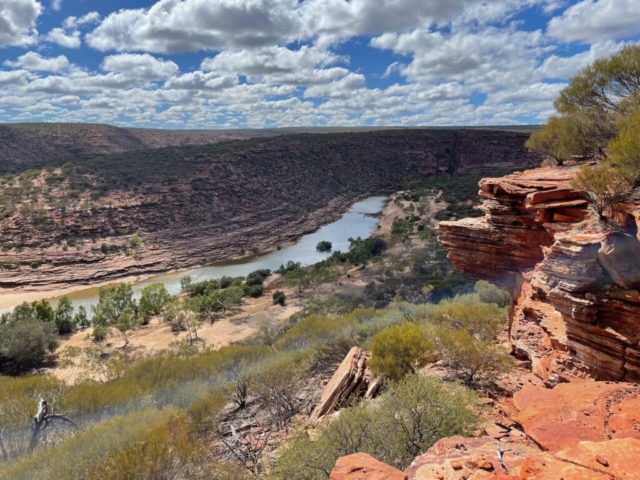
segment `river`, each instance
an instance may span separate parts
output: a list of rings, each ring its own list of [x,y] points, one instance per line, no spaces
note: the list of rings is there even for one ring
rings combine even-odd
[[[348,251],[350,237],[368,238],[375,230],[378,220],[374,215],[381,213],[388,198],[383,196],[375,196],[356,203],[338,220],[322,227],[315,232],[301,237],[295,244],[264,254],[238,260],[218,263],[186,271],[173,272],[149,277],[144,280],[133,283],[134,294],[138,298],[143,288],[153,283],[162,282],[171,294],[180,294],[180,279],[189,274],[194,282],[226,276],[244,276],[253,271],[260,269],[276,269],[289,260],[307,265],[311,265],[328,257],[331,253],[317,252],[316,245],[321,241],[330,241],[334,250]],[[98,287],[93,287],[74,291],[68,294],[75,307],[83,305],[91,315],[90,306],[96,304],[98,299]],[[54,298],[49,301],[55,306],[59,298]]]

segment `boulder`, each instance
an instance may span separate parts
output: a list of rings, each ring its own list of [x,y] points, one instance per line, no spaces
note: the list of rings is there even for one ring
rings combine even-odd
[[[339,458],[335,466],[330,475],[330,480],[408,480],[405,473],[381,462],[364,453],[357,453],[355,454]]]
[[[600,250],[598,252],[598,259],[603,267],[611,276],[618,286],[627,289],[635,289],[640,287],[640,241],[634,236],[629,234],[615,233],[611,233],[602,241]]]

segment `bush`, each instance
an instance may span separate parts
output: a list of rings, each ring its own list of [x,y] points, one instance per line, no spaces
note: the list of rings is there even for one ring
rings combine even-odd
[[[392,327],[379,333],[374,337],[371,349],[371,359],[367,364],[376,377],[391,381],[400,381],[407,373],[415,373],[417,369],[425,365],[431,360],[433,353],[433,347],[420,327],[410,323],[404,324]]]
[[[509,306],[512,302],[512,298],[509,292],[500,289],[491,283],[481,280],[476,283],[474,289],[478,295],[481,302],[486,303],[493,303],[502,308]]]
[[[5,357],[5,370],[10,370],[17,373],[30,369],[38,368],[43,365],[47,352],[51,353],[60,345],[55,325],[42,322],[34,318],[18,321],[14,321],[0,327],[0,356]]]
[[[331,250],[332,248],[332,243],[328,241],[320,241],[316,246],[316,250],[320,252],[327,252]]]
[[[329,342],[351,326],[356,324],[355,319],[343,317],[330,317],[315,315],[310,315],[300,321],[286,332],[276,343],[277,348],[291,350],[308,348],[320,343]]]
[[[411,234],[413,229],[413,226],[411,222],[400,218],[395,218],[393,221],[391,231],[392,234],[398,236],[405,236]]]
[[[271,269],[261,269],[250,273],[245,280],[245,284],[251,286],[262,285],[264,281],[267,277],[271,275]]]
[[[258,285],[249,286],[245,286],[245,290],[244,291],[245,295],[247,295],[253,298],[257,298],[261,296],[263,293],[263,288],[262,284],[256,284]]]
[[[492,340],[479,339],[471,335],[469,331],[464,329],[435,328],[431,331],[435,339],[438,351],[445,361],[449,370],[461,378],[467,385],[471,385],[482,379],[486,381],[492,381],[496,375],[509,371],[513,365],[512,359],[504,348],[494,344]]]
[[[307,480],[326,479],[339,457],[358,452],[365,452],[384,462],[404,470],[417,455],[431,447],[438,439],[454,435],[467,435],[478,425],[478,416],[468,407],[476,405],[477,399],[471,391],[457,385],[446,383],[436,378],[418,375],[411,375],[382,395],[378,408],[363,403],[355,407],[342,410],[337,418],[321,427],[317,440],[312,441],[304,431],[292,439],[278,460],[269,478],[276,480],[302,479]]]
[[[0,467],[1,476],[18,480],[29,480],[35,478],[50,480],[81,478],[86,480],[144,478],[192,478],[202,467],[195,462],[204,456],[204,452],[189,438],[188,417],[172,407],[161,410],[151,409],[113,418],[67,440],[57,447],[38,450],[33,455]]]
[[[284,306],[286,302],[286,297],[285,293],[281,290],[278,290],[274,292],[272,296],[274,306],[276,304],[278,304]]]
[[[429,332],[431,337],[434,338],[439,355],[443,357],[452,373],[461,377],[469,385],[481,379],[491,381],[497,374],[508,371],[512,364],[511,359],[503,348],[494,344],[494,338],[502,329],[506,322],[506,310],[493,303],[481,303],[476,295],[468,295],[449,300],[445,300],[434,306],[429,314],[431,325]]]

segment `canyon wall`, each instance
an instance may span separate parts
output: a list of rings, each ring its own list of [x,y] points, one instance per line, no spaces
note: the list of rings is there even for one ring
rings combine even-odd
[[[638,233],[640,222],[640,193],[613,212],[616,222],[605,222],[592,215],[585,200],[568,185],[578,166],[536,169],[499,178],[487,178],[480,182],[480,196],[486,217],[439,223],[440,239],[454,265],[473,276],[498,283],[512,291],[515,301],[511,314],[510,333],[514,354],[531,360],[535,373],[551,385],[587,373],[598,379],[640,382],[640,243]]]
[[[126,276],[153,273],[201,265],[270,249],[339,218],[353,202],[371,195],[398,190],[406,182],[438,174],[471,171],[513,170],[540,162],[523,148],[527,135],[514,132],[479,130],[394,130],[382,132],[286,136],[106,155],[86,155],[52,163],[45,170],[0,180],[0,288],[47,288],[109,281]]]

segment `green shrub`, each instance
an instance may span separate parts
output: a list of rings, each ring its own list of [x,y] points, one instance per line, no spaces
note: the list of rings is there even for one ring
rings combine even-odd
[[[438,327],[434,327],[431,331],[436,343],[438,352],[445,361],[448,369],[463,380],[468,385],[472,385],[479,380],[490,381],[494,380],[497,375],[507,372],[513,367],[513,361],[504,348],[495,344],[489,339],[479,339],[471,335],[467,329],[454,329]]]
[[[512,302],[512,298],[508,291],[502,290],[488,282],[482,280],[477,282],[474,288],[475,291],[478,295],[481,302],[486,303],[493,303],[502,308],[509,306]]]
[[[365,452],[382,461],[404,470],[417,455],[423,452],[441,438],[458,434],[467,435],[478,425],[478,418],[471,408],[478,402],[473,392],[454,384],[444,382],[436,378],[412,374],[383,395],[377,408],[364,403],[354,407],[342,410],[337,418],[321,427],[317,440],[311,441],[306,432],[301,432],[292,439],[276,463],[269,478],[275,480],[299,479],[304,480],[326,480],[339,457],[359,452]]]
[[[76,326],[75,320],[73,315],[74,309],[71,301],[68,296],[64,295],[60,299],[56,308],[54,320],[59,334],[67,334],[73,332]]]
[[[273,301],[273,304],[279,304],[280,306],[284,306],[286,302],[286,297],[285,293],[281,290],[278,290],[273,293],[272,297]]]
[[[328,241],[320,241],[316,246],[316,250],[320,252],[327,252],[331,250],[332,248],[332,243]]]
[[[52,353],[59,346],[59,341],[56,328],[53,324],[42,322],[33,317],[19,321],[14,321],[0,327],[0,364],[3,356],[6,360],[3,370],[9,369],[14,372],[19,372],[30,369],[38,368],[42,366],[48,352]]]
[[[392,381],[400,381],[407,373],[415,373],[417,369],[425,365],[432,359],[434,349],[421,328],[411,323],[407,323],[389,328],[379,333],[374,337],[371,349],[371,359],[368,363],[370,370],[379,378]]]
[[[190,477],[200,469],[196,462],[205,454],[189,437],[188,419],[185,414],[171,408],[161,410],[151,409],[113,418],[65,441],[55,448],[37,450],[34,455],[3,465],[0,470],[4,477],[17,480],[38,478],[44,480],[52,480],[81,478],[87,480],[149,478],[167,478]]]
[[[290,350],[295,349],[309,348],[319,343],[328,342],[339,335],[357,322],[353,319],[342,317],[330,317],[315,315],[310,315],[300,321],[286,332],[276,343],[277,348]]]

